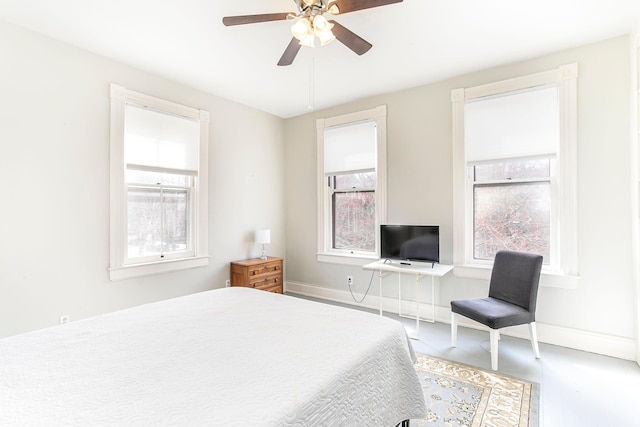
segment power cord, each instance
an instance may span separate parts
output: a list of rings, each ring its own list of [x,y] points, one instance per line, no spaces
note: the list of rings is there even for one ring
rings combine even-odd
[[[359,304],[363,302],[371,288],[372,283],[375,272],[376,271],[372,271],[371,276],[368,287],[367,288],[364,295],[363,295],[361,300],[359,302],[354,295],[352,290],[352,286],[348,286],[351,295],[353,300],[357,303]]]

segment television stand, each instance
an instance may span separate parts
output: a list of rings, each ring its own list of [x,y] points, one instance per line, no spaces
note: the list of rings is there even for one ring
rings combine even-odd
[[[383,278],[388,275],[394,273],[398,273],[398,314],[402,317],[401,304],[402,303],[400,282],[402,274],[415,274],[416,278],[416,293],[415,297],[416,307],[416,329],[415,336],[409,336],[410,338],[419,340],[419,335],[420,315],[418,293],[419,285],[422,278],[429,276],[431,277],[431,308],[432,314],[431,319],[424,319],[432,323],[435,323],[435,278],[444,276],[452,270],[454,266],[433,263],[430,267],[427,265],[420,265],[409,263],[402,263],[398,264],[388,263],[384,260],[379,261],[364,265],[362,269],[378,271],[379,275],[379,314],[383,315],[382,304],[382,296]]]

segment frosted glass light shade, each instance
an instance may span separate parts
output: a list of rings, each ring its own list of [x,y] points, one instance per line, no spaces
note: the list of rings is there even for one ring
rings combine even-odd
[[[310,36],[313,36],[313,29],[310,21],[306,18],[302,18],[291,26],[291,31],[293,36],[297,39],[301,41]]]
[[[316,34],[317,35],[324,32],[329,31],[330,31],[334,24],[330,24],[323,16],[319,15],[314,18],[313,23],[314,30]]]
[[[315,47],[315,39],[313,35],[308,35],[310,36],[305,36],[304,38],[300,40],[299,44],[302,46],[309,47]]]
[[[320,41],[321,46],[324,46],[336,39],[335,34],[334,36],[330,29],[317,34],[317,36]]]

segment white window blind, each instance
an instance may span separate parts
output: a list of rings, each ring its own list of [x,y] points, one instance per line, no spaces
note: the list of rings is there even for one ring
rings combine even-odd
[[[199,167],[200,121],[158,112],[131,104],[127,104],[125,110],[125,161],[128,169],[138,169],[161,172],[165,171],[178,172],[188,175],[196,175]]]
[[[466,102],[464,108],[465,161],[470,162],[541,155],[549,156],[557,153],[559,142],[559,97],[557,85],[514,92],[492,97],[480,98]]]
[[[348,172],[375,170],[376,164],[376,125],[375,121],[367,121],[343,126],[337,126],[325,128],[324,133],[324,171],[325,175],[333,175]]]

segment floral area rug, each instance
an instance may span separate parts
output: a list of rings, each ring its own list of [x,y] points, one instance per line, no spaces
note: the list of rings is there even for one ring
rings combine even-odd
[[[504,427],[508,426],[525,427],[538,427],[538,414],[539,388],[538,384],[469,366],[424,355],[419,355],[415,366],[422,385],[429,416],[422,420],[411,420],[411,427],[454,426],[481,427]]]

